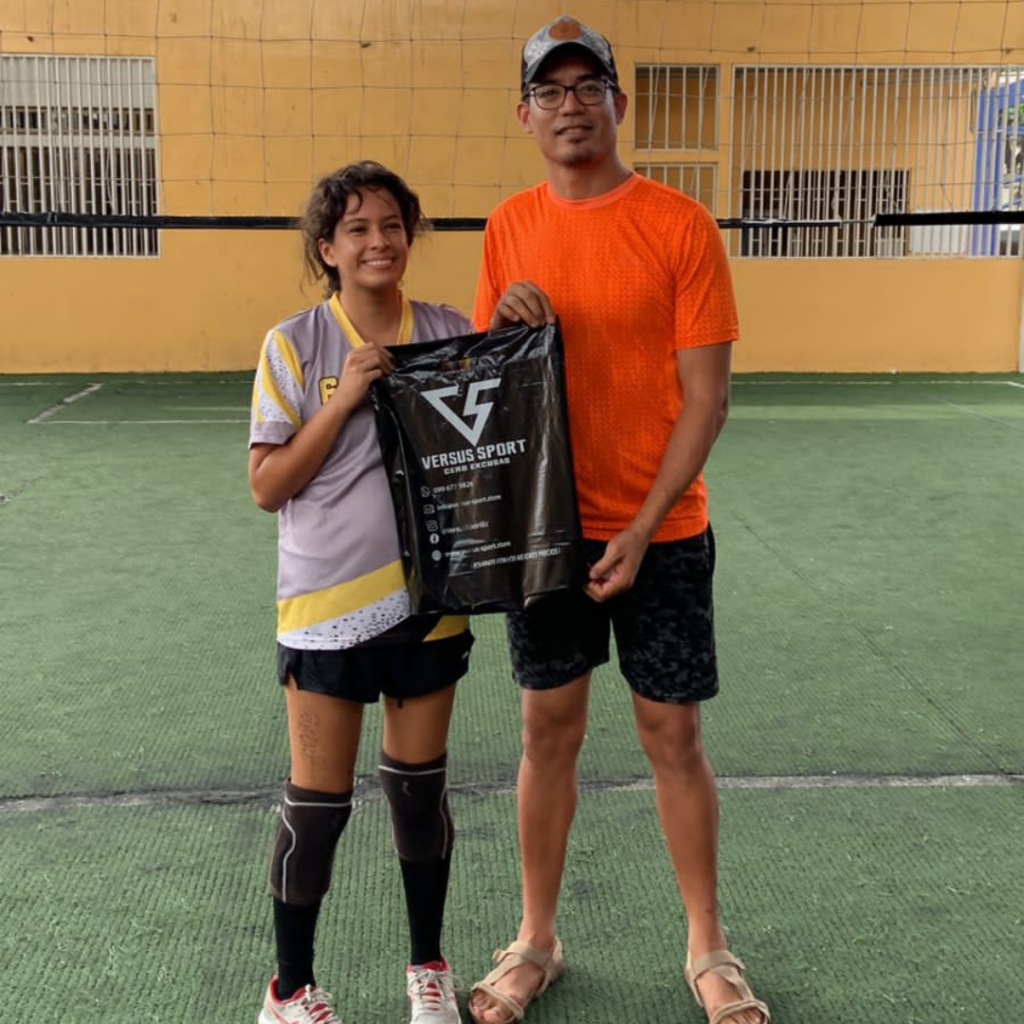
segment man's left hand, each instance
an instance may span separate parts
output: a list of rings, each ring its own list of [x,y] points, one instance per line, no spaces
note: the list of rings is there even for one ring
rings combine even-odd
[[[603,602],[629,589],[634,583],[639,567],[649,542],[633,530],[627,529],[614,536],[608,543],[602,558],[591,567],[588,581],[584,588],[587,595],[597,602]]]

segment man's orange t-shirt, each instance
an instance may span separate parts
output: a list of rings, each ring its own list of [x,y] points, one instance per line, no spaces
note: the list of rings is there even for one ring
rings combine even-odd
[[[634,174],[615,190],[593,199],[572,201],[555,196],[546,182],[500,203],[488,221],[474,311],[475,327],[485,331],[501,293],[514,281],[531,280],[548,295],[561,323],[565,347],[567,396],[578,500],[584,536],[605,541],[629,525],[649,493],[683,402],[675,352],[679,349],[733,341],[739,330],[728,264],[716,223],[706,208],[676,190]],[[701,533],[707,527],[706,490],[700,474],[657,529],[653,541],[678,540]]]

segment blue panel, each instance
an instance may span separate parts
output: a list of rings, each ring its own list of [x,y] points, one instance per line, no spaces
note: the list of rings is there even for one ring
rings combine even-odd
[[[976,142],[973,210],[1021,210],[1024,175],[1024,82],[1017,80],[980,91],[976,125]],[[972,231],[971,253],[978,255],[995,255],[999,254],[1000,226],[975,226]]]

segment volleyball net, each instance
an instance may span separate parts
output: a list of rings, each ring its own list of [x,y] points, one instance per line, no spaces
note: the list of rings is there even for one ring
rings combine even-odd
[[[375,158],[407,178],[439,230],[478,230],[496,202],[542,175],[534,144],[515,120],[521,47],[528,35],[563,11],[547,2],[371,0],[29,0],[0,7],[0,255],[155,256],[162,229],[215,228],[290,229],[314,178],[354,159]],[[730,254],[747,257],[884,257],[1003,256],[1019,253],[1024,173],[1024,2],[953,0],[901,3],[706,2],[581,0],[570,12],[611,38],[629,105],[620,140],[621,155],[633,168],[699,198],[727,229]]]

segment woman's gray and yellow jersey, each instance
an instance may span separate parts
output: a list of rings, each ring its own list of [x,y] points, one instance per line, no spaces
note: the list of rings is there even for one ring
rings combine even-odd
[[[379,447],[373,410],[368,398],[349,418],[322,467],[310,483],[283,506],[279,513],[278,612],[278,641],[285,646],[300,649],[344,649],[368,642],[410,617],[410,603],[402,569],[395,516]],[[348,352],[364,343],[346,315],[337,296],[285,320],[268,333],[261,352],[252,399],[250,443],[284,444],[328,399],[337,385]],[[472,333],[470,321],[450,306],[404,300],[398,343],[411,343]],[[428,641],[458,634],[468,626],[465,616],[444,616],[426,637]]]

